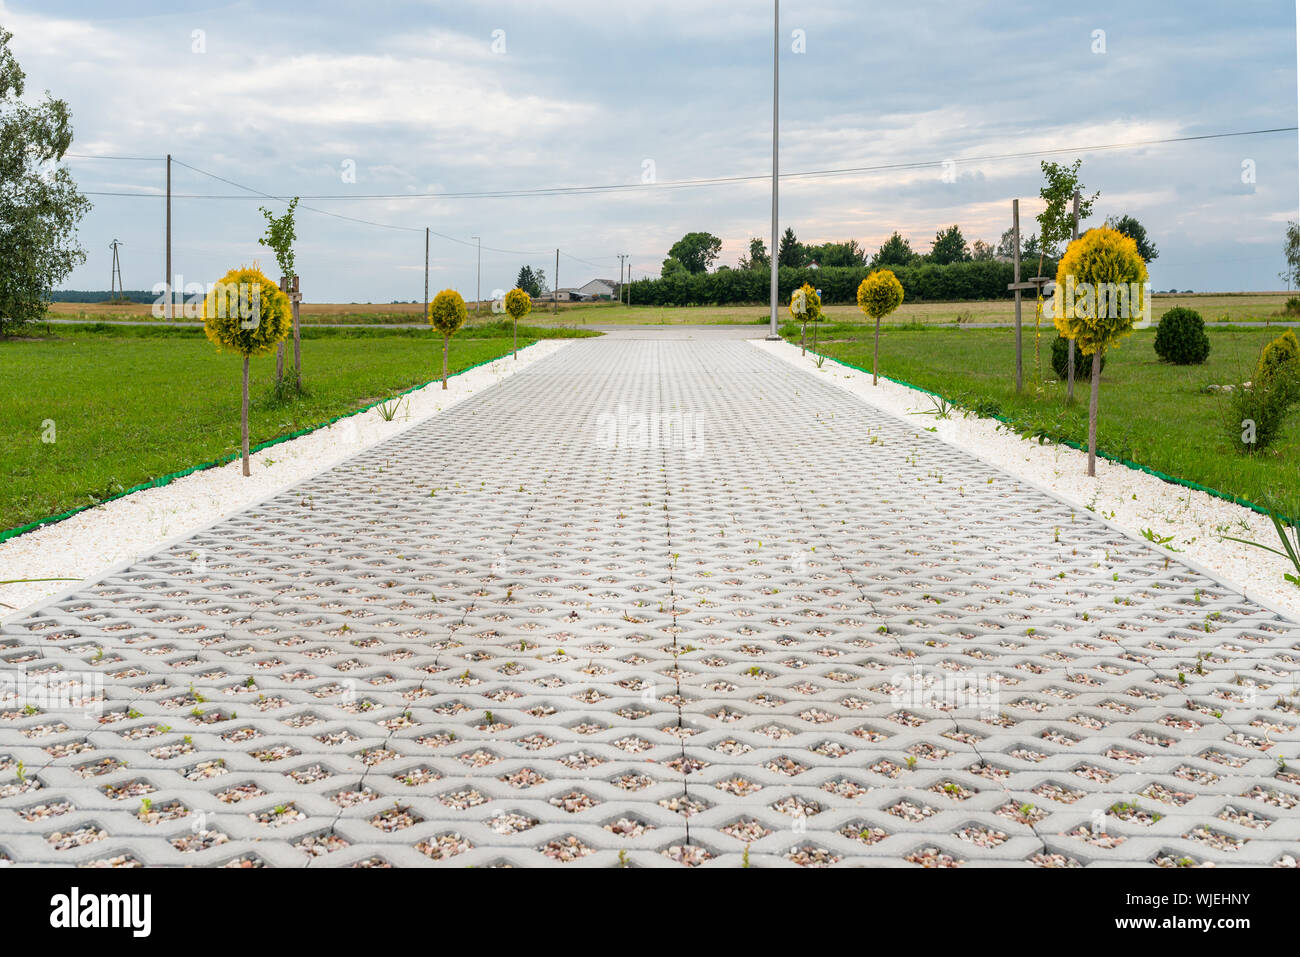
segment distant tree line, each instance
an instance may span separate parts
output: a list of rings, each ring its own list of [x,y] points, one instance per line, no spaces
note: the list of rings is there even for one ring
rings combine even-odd
[[[642,279],[631,282],[631,301],[636,304],[673,306],[760,303],[768,301],[770,276],[769,267],[745,269],[722,269],[709,273],[676,272],[656,279]],[[1005,289],[1013,280],[1013,264],[995,260],[976,261],[972,260],[941,265],[925,261],[899,265],[888,265],[901,282],[907,302],[1008,299],[1012,294]],[[787,302],[792,291],[807,283],[820,290],[822,302],[828,304],[855,303],[858,284],[876,268],[873,264],[848,267],[778,267],[778,295]],[[1055,270],[1055,261],[1047,260],[1044,269]]]
[[[787,227],[777,249],[779,295],[784,299],[805,282],[820,290],[825,303],[854,303],[857,284],[875,269],[888,268],[897,274],[908,302],[1011,298],[1006,286],[1013,282],[1014,229],[1008,228],[994,245],[979,239],[968,243],[957,224],[937,231],[928,253],[918,253],[901,233],[895,230],[871,257],[855,239],[817,244],[800,243],[792,227]],[[723,246],[720,238],[706,231],[689,232],[671,247],[662,267],[660,278],[636,280],[631,285],[633,302],[646,305],[720,304],[767,301],[769,294],[771,256],[763,238],[750,238],[748,250],[734,268],[724,264],[713,268]],[[1021,238],[1022,279],[1039,269],[1040,256],[1045,275],[1053,273],[1060,250],[1055,242],[1044,247],[1036,233]],[[1133,238],[1148,263],[1159,254],[1139,221],[1128,215],[1107,219],[1107,225]]]
[[[97,303],[109,301],[115,299],[123,299],[136,303],[153,303],[159,295],[147,290],[128,290],[120,292],[114,291],[56,290],[46,294],[50,302],[81,303]]]

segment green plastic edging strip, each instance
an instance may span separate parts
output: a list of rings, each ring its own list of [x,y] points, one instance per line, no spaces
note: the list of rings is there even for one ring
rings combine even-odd
[[[1257,513],[1266,516],[1274,514],[1269,510],[1249,500],[1161,472],[1145,465],[1108,453],[1099,448],[1096,453],[1098,457],[1150,475],[1168,483],[1206,493],[1214,497],[1248,508]],[[877,374],[881,378],[924,394],[929,395],[971,412],[976,411],[941,394],[905,381],[882,374]],[[816,353],[820,357],[829,359],[844,367],[866,374],[871,375],[872,371],[837,358]],[[1001,415],[985,416],[978,417],[993,419],[1007,426],[1017,433],[1022,435],[1015,421]],[[1053,439],[1049,441],[1084,452],[1088,451],[1086,446],[1068,439]]]
[[[190,474],[221,466],[242,457],[242,450],[180,471],[166,474],[137,485],[95,503],[80,506],[0,533],[0,543],[40,528],[59,523],[80,513],[100,506],[145,489],[163,487]],[[249,450],[250,455],[290,440],[296,439],[328,427],[339,421],[368,411],[378,406],[441,381],[438,377],[352,411],[334,416],[325,421],[252,446]],[[449,375],[449,379],[503,358],[504,354],[476,363]],[[535,344],[537,339],[527,344]]]

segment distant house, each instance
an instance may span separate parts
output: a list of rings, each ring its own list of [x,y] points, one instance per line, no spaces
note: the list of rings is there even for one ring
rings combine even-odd
[[[554,300],[561,301],[567,302],[572,301],[581,301],[585,298],[578,289],[570,287],[568,288],[557,288],[554,292]],[[542,298],[551,298],[545,296]]]
[[[619,285],[618,281],[607,279],[594,279],[575,290],[585,298],[596,299],[611,299],[615,298]]]

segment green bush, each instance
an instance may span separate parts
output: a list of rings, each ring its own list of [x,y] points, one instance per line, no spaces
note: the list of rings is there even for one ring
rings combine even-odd
[[[1243,452],[1257,452],[1271,445],[1291,410],[1300,400],[1300,342],[1292,331],[1288,331],[1264,346],[1250,384],[1237,387],[1231,394],[1227,427],[1231,443]]]
[[[1209,356],[1210,342],[1205,332],[1203,318],[1194,310],[1183,307],[1176,307],[1167,311],[1160,320],[1154,342],[1154,348],[1158,357],[1163,361],[1179,365],[1203,364]]]
[[[1282,380],[1263,385],[1252,383],[1250,387],[1239,386],[1230,394],[1229,415],[1226,425],[1230,443],[1240,451],[1252,453],[1265,449],[1272,444],[1283,424],[1293,403],[1291,391]]]
[[[969,393],[963,393],[957,397],[957,404],[969,410],[979,417],[992,418],[1002,416],[1004,411],[1000,403],[995,399],[985,396],[973,395]]]
[[[1261,353],[1252,381],[1257,384],[1264,384],[1280,378],[1284,385],[1300,388],[1300,341],[1292,330],[1288,330],[1265,346]]]
[[[1053,342],[1051,359],[1053,368],[1059,381],[1065,382],[1068,377],[1068,339],[1059,335]],[[1091,356],[1084,356],[1076,347],[1075,364],[1075,375],[1076,381],[1085,381],[1091,379]],[[1106,358],[1103,350],[1100,370],[1104,371]]]

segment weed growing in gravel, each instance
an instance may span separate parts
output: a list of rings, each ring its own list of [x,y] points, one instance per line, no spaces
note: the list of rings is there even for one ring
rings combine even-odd
[[[1174,535],[1164,536],[1160,535],[1150,528],[1145,528],[1141,530],[1142,537],[1153,543],[1164,547],[1175,552],[1182,551],[1170,544],[1174,539]]]
[[[387,400],[376,406],[378,413],[383,421],[392,422],[400,410],[404,401],[408,402],[408,418],[409,416],[409,400],[405,400],[400,398]]]
[[[1293,503],[1288,510],[1293,517],[1288,518],[1276,509],[1268,508],[1267,513],[1277,532],[1283,549],[1274,548],[1252,540],[1224,535],[1223,540],[1249,545],[1281,556],[1289,560],[1296,570],[1296,574],[1284,573],[1283,578],[1300,588],[1300,503]]]
[[[931,396],[931,406],[929,409],[913,411],[911,414],[923,414],[932,415],[936,418],[946,420],[951,419],[956,406],[941,396]]]

